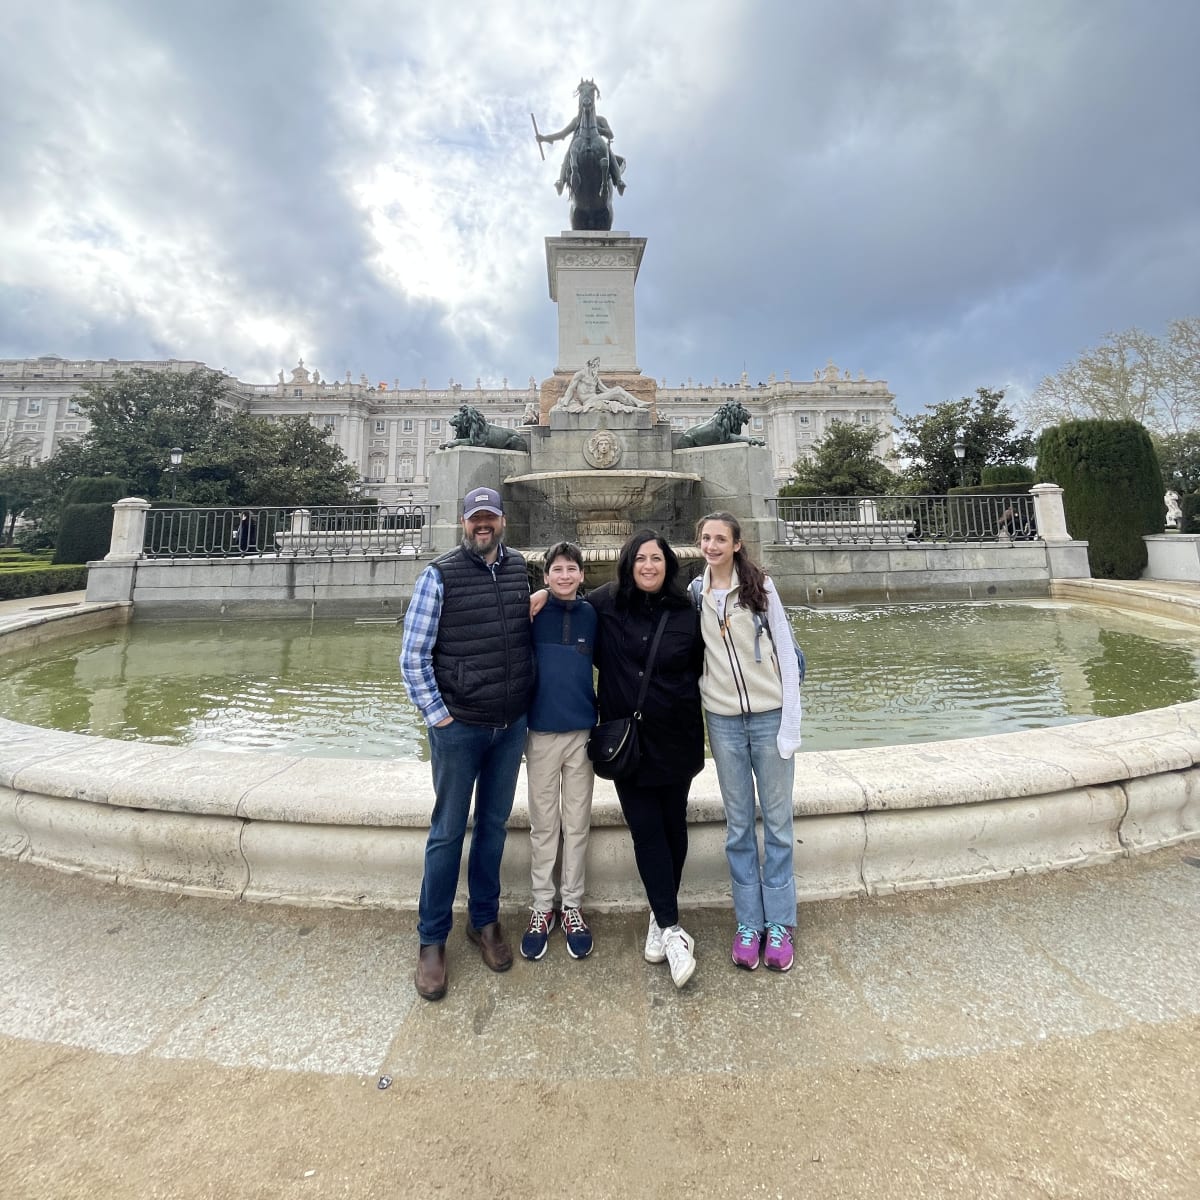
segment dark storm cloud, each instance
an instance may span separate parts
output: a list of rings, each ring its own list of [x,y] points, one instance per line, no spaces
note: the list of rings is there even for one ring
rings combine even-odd
[[[555,361],[555,315],[547,293],[541,239],[566,225],[566,205],[551,190],[562,144],[538,158],[527,113],[534,107],[545,130],[560,127],[574,112],[571,90],[580,74],[595,75],[630,170],[615,226],[650,239],[638,287],[639,360],[645,372],[672,382],[790,372],[803,379],[828,360],[888,381],[906,409],[989,385],[1027,389],[1113,328],[1152,328],[1199,310],[1200,178],[1193,131],[1200,98],[1192,56],[1200,37],[1200,8],[1187,0],[980,4],[942,0],[610,6],[601,11],[498,4],[466,13],[419,4],[215,3],[195,5],[118,0],[84,6],[53,0],[14,17],[0,128],[9,169],[0,174],[6,234],[0,230],[0,354],[197,357],[259,380],[300,353],[328,377],[351,372],[405,384],[543,377]]]

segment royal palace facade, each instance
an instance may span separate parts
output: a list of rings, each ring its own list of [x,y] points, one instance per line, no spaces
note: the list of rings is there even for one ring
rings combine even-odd
[[[524,388],[453,382],[444,388],[369,381],[366,375],[330,380],[301,363],[269,383],[246,382],[226,374],[225,405],[270,420],[301,416],[325,428],[362,475],[363,493],[384,503],[421,502],[427,497],[431,455],[455,435],[448,422],[465,403],[479,409],[491,423],[516,429],[537,418],[541,388],[532,376]],[[835,420],[876,429],[879,455],[892,449],[893,396],[884,381],[866,379],[829,363],[809,380],[792,380],[789,373],[752,384],[745,375],[735,383],[688,381],[675,387],[659,380],[655,401],[658,417],[679,432],[708,419],[723,401],[738,400],[752,416],[743,432],[767,442],[776,484],[785,483],[797,458],[807,455]],[[64,441],[82,436],[89,426],[76,401],[84,384],[110,382],[117,373],[137,368],[186,373],[206,365],[194,360],[74,360],[48,357],[0,360],[0,445],[8,447],[7,460],[36,462],[49,458]]]

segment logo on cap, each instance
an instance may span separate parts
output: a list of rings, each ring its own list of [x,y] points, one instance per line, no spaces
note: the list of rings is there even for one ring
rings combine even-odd
[[[503,515],[503,504],[499,493],[492,489],[486,488],[481,488],[468,493],[463,502],[463,515],[465,520],[482,511],[488,511],[498,515]]]

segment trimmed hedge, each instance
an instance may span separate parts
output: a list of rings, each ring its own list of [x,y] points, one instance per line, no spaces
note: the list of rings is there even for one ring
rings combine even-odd
[[[1064,489],[1064,511],[1071,536],[1087,542],[1091,573],[1098,578],[1137,579],[1148,562],[1144,535],[1164,532],[1163,482],[1156,453],[1147,430],[1133,420],[1092,420],[1068,421],[1044,431],[1038,440],[1038,481],[1055,482]]]
[[[53,560],[55,564],[83,563],[104,557],[110,550],[114,515],[112,501],[97,503],[74,503],[66,505],[62,511],[57,543]]]
[[[1035,481],[1035,473],[1033,469],[1021,464],[996,464],[982,468],[980,477],[982,485],[1021,484],[1028,484],[1032,485]]]
[[[0,572],[0,600],[16,599],[85,589],[88,571],[85,566],[66,565],[62,566],[46,566],[34,568],[7,568]]]
[[[1028,494],[1034,485],[1033,480],[1026,482],[995,483],[970,486],[950,489],[949,495],[1017,495]]]
[[[63,492],[62,505],[108,502],[110,504],[131,494],[131,485],[125,480],[113,475],[103,476],[82,476],[74,479]]]

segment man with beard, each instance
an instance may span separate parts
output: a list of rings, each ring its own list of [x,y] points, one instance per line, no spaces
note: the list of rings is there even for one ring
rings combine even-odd
[[[405,623],[400,665],[407,692],[428,726],[435,800],[426,847],[418,924],[420,950],[414,986],[426,1000],[440,1000],[447,988],[445,945],[449,933],[466,828],[474,791],[474,825],[468,863],[468,939],[479,946],[484,963],[498,973],[512,967],[512,954],[499,925],[500,866],[524,742],[534,676],[527,573],[524,557],[502,544],[505,525],[501,495],[488,487],[471,490],[463,500],[462,544],[434,561],[418,576]]]

